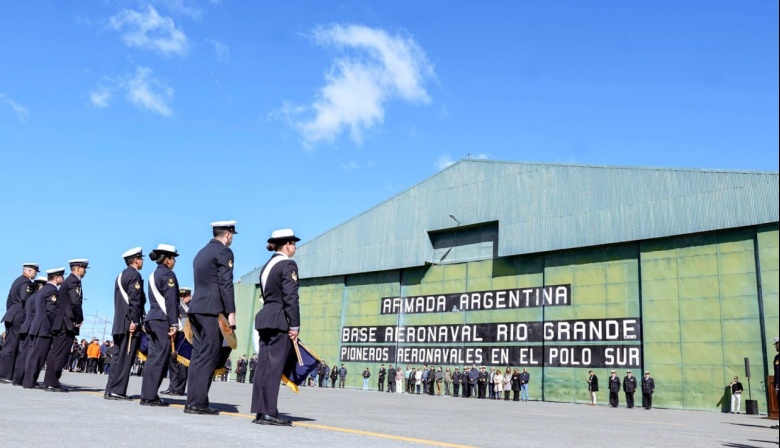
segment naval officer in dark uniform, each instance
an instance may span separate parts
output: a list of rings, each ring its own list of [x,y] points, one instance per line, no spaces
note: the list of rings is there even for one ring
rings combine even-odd
[[[25,318],[19,330],[20,343],[19,350],[14,368],[13,381],[13,386],[21,386],[23,382],[26,361],[29,354],[29,346],[32,338],[27,336],[32,322],[34,318],[35,308],[34,304],[38,293],[47,282],[47,278],[43,276],[39,276],[34,280],[35,290],[29,297],[25,305]]]
[[[47,367],[44,379],[45,390],[55,392],[67,392],[67,389],[60,384],[60,379],[65,364],[69,358],[71,348],[74,337],[79,334],[79,328],[83,321],[83,313],[82,308],[83,294],[81,280],[85,276],[88,265],[88,259],[73,259],[69,261],[71,273],[63,282],[60,288],[58,296],[58,312],[52,324],[53,339],[46,363]]]
[[[137,352],[146,301],[144,286],[144,281],[140,273],[144,262],[142,248],[136,247],[126,251],[122,254],[126,267],[119,275],[114,283],[114,300],[115,310],[113,321],[112,332],[115,352],[111,359],[111,366],[105,391],[104,398],[112,400],[130,400],[127,390],[131,369]]]
[[[257,416],[252,422],[263,425],[290,426],[292,421],[279,417],[277,404],[281,378],[292,348],[292,341],[297,340],[300,324],[298,285],[298,266],[292,259],[296,250],[296,243],[300,240],[291,229],[281,229],[273,232],[268,241],[267,250],[275,252],[261,270],[260,282],[263,299],[263,308],[256,314],[255,327],[259,335],[259,343],[257,371],[253,386],[251,410]]]
[[[33,279],[39,270],[39,265],[35,263],[24,263],[22,275],[17,278],[11,285],[6,304],[6,312],[2,319],[5,324],[5,336],[0,353],[0,383],[11,383],[14,376],[14,370],[19,352],[20,340],[19,332],[25,318],[25,307],[30,296],[34,291]]]
[[[159,393],[163,395],[184,396],[186,390],[188,367],[179,361],[172,355],[168,365],[169,373],[169,387],[165,390]],[[180,333],[183,331],[191,298],[191,293],[192,289],[187,287],[179,287],[179,293],[178,316],[179,325],[178,329]],[[175,347],[177,354],[180,349],[180,345]]]
[[[216,415],[220,412],[209,406],[208,393],[211,385],[213,375],[219,361],[219,356],[223,341],[218,322],[218,314],[226,314],[232,331],[235,331],[235,305],[233,283],[233,253],[230,246],[236,233],[235,221],[221,221],[212,223],[213,237],[205,247],[200,250],[193,260],[194,290],[188,315],[193,334],[193,349],[188,375],[187,399],[184,412],[192,414]]]
[[[157,269],[149,276],[149,287],[150,307],[145,319],[145,326],[149,341],[148,357],[145,363],[142,385],[140,405],[148,406],[161,406],[166,407],[170,405],[159,398],[158,391],[161,385],[171,357],[171,339],[177,331],[179,326],[177,305],[179,287],[177,277],[173,271],[178,253],[174,246],[160,243],[157,248],[149,253],[150,260],[157,262]]]
[[[63,284],[65,268],[47,269],[47,282],[35,297],[34,306],[35,313],[27,337],[32,339],[28,343],[29,354],[26,361],[23,382],[23,387],[27,389],[38,387],[38,378],[49,353],[52,342],[52,325],[58,312],[58,287]]]

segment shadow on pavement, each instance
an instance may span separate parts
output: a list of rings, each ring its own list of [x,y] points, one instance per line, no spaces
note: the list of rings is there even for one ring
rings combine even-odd
[[[760,425],[750,424],[738,423],[728,422],[728,424],[739,426],[750,427],[762,428],[771,429],[771,425]]]
[[[280,416],[282,416],[285,418],[294,422],[311,422],[318,421],[315,419],[304,417],[291,416],[291,415],[284,413],[280,413]]]

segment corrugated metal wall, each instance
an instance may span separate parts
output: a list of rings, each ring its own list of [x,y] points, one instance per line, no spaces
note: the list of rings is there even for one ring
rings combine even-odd
[[[507,256],[641,240],[775,222],[779,220],[778,172],[742,172],[498,162],[479,160],[464,160],[299,247],[296,257],[303,279],[419,266],[432,259],[432,249],[427,232],[455,227],[459,225],[448,215],[455,216],[462,227],[496,220],[499,224],[498,256]],[[258,276],[255,271],[244,276],[247,283]],[[343,245],[344,240],[359,244]]]

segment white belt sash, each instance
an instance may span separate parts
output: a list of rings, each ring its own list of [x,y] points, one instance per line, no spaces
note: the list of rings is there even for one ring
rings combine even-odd
[[[149,278],[151,289],[156,302],[166,316],[167,316],[167,310],[165,304],[165,300],[164,298],[157,288],[154,279],[154,273],[152,273]]]
[[[125,302],[129,305],[129,298],[127,293],[122,286],[121,282],[121,278],[122,274],[120,273],[118,277],[116,282],[121,295]]]

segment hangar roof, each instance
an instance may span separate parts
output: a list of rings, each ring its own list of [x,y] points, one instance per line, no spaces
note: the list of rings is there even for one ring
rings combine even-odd
[[[430,233],[490,223],[498,223],[497,257],[617,243],[777,222],[779,218],[778,172],[679,169],[512,162],[464,159],[403,192],[381,203],[298,247],[296,257],[302,279],[405,268],[434,262]],[[247,282],[257,282],[258,268],[241,278]]]

